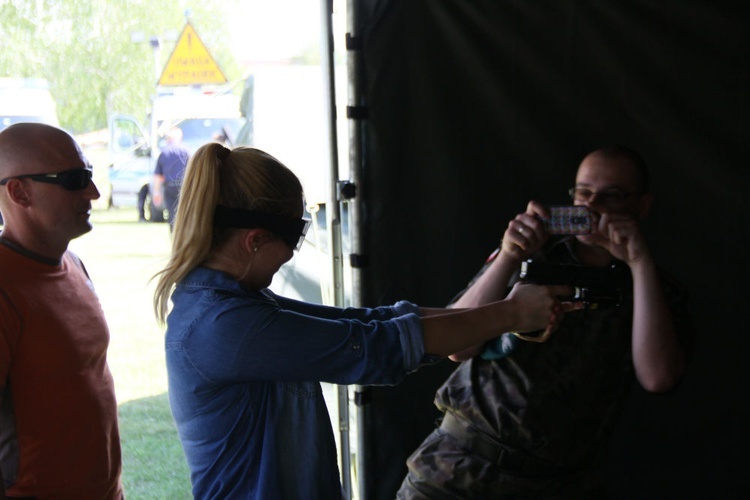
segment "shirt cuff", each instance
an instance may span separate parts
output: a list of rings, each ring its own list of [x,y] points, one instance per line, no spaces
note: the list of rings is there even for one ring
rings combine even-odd
[[[405,372],[410,373],[416,370],[420,367],[424,353],[424,344],[421,319],[419,315],[412,313],[400,316],[396,321],[403,355],[403,368]]]
[[[404,300],[397,302],[391,306],[394,316],[395,317],[403,316],[409,314],[415,314],[419,316],[420,313],[419,306],[413,303]]]

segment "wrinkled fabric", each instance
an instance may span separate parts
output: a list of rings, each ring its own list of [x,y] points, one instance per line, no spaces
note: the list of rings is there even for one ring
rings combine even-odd
[[[278,296],[268,290],[249,291],[221,272],[198,267],[178,284],[172,296],[174,306],[167,320],[166,351],[170,404],[191,473],[194,497],[204,499],[246,498],[323,499],[341,498],[341,490],[334,437],[319,381],[341,384],[395,384],[426,360],[417,306],[406,302],[373,309],[342,309],[299,302]]]
[[[567,314],[558,328],[545,343],[515,341],[511,353],[499,358],[478,356],[462,363],[437,391],[435,403],[442,412],[449,412],[469,423],[474,430],[485,438],[517,452],[496,463],[489,463],[475,453],[464,443],[440,429],[435,430],[407,461],[409,471],[399,493],[399,498],[520,498],[553,495],[566,495],[570,498],[586,498],[600,491],[594,472],[603,457],[628,393],[635,379],[631,356],[632,299],[616,307],[575,311]],[[685,292],[665,275],[664,284],[678,332],[688,336]],[[577,263],[566,239],[549,246],[537,259],[566,264]],[[491,352],[497,352],[499,346],[491,345]]]

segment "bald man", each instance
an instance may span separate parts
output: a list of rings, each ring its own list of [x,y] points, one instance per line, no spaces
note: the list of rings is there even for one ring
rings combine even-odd
[[[109,341],[109,332],[100,303],[82,263],[67,247],[71,240],[90,231],[91,202],[101,196],[92,180],[92,170],[80,148],[66,132],[44,124],[18,123],[0,132],[0,208],[4,221],[0,239],[0,471],[3,480],[0,484],[0,498],[111,499],[122,499],[121,456],[114,385],[106,358]]]

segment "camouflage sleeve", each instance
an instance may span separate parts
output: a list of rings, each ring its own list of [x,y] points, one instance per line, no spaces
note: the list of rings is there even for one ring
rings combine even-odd
[[[509,333],[505,333],[498,337],[485,343],[483,350],[479,353],[481,358],[487,360],[501,359],[511,354],[518,344],[524,341],[514,335]]]

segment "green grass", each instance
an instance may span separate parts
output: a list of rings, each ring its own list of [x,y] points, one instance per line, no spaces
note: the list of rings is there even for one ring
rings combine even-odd
[[[149,498],[170,499],[191,499],[188,472],[170,413],[166,394],[129,401],[119,406],[119,411],[123,450],[123,482],[127,499],[145,499]]]
[[[163,330],[155,321],[152,306],[154,283],[149,280],[167,261],[170,244],[169,229],[166,224],[138,223],[135,210],[120,209],[116,210],[95,210],[92,215],[93,231],[71,242],[70,248],[81,257],[94,283],[109,325],[111,337],[108,359],[115,381],[119,409],[120,429],[123,453],[123,482],[126,495],[128,499],[174,499],[191,498],[189,474],[170,412],[166,394],[167,387],[163,345]]]

